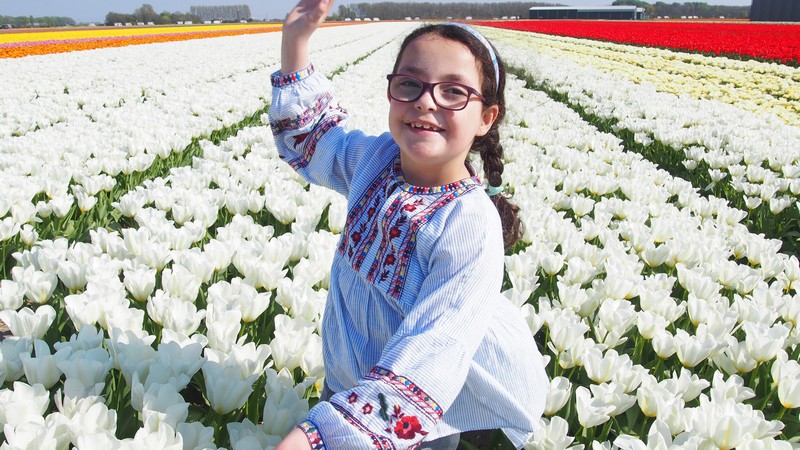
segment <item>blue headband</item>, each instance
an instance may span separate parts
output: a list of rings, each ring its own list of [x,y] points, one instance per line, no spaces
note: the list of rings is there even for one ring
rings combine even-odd
[[[473,28],[467,25],[461,23],[453,22],[446,22],[442,24],[445,25],[458,27],[468,32],[482,43],[487,49],[491,57],[494,68],[495,73],[496,89],[499,89],[499,77],[500,79],[498,60],[496,55],[492,47],[486,38],[479,33]]]

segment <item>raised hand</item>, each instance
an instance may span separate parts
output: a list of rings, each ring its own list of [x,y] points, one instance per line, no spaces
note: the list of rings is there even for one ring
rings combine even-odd
[[[301,0],[289,13],[285,19],[282,31],[282,60],[281,69],[283,73],[290,73],[308,66],[308,41],[313,33],[325,19],[333,7],[335,0]]]

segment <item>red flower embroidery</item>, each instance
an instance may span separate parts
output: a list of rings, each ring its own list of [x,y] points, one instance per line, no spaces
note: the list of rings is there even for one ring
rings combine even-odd
[[[415,435],[418,433],[424,436],[428,434],[427,432],[423,431],[420,423],[416,416],[404,416],[395,424],[394,433],[401,439],[414,439]]]
[[[294,140],[294,146],[295,148],[299,145],[305,141],[309,134],[310,133],[301,133],[303,134],[299,134],[292,137]]]
[[[352,238],[353,242],[358,243],[361,239],[361,235],[359,232],[355,232],[352,234]]]
[[[412,204],[408,204],[403,207],[403,209],[406,211],[412,211],[416,210],[416,205]]]
[[[394,255],[393,254],[389,254],[386,258],[385,261],[386,265],[393,265],[396,261],[396,259]]]
[[[397,227],[392,227],[389,232],[390,238],[396,238],[400,236],[401,232],[399,228]]]
[[[368,415],[372,413],[373,407],[370,403],[366,403],[362,408],[362,410],[363,414]]]
[[[356,392],[352,392],[348,398],[348,402],[351,404],[355,403],[358,399],[358,395]]]

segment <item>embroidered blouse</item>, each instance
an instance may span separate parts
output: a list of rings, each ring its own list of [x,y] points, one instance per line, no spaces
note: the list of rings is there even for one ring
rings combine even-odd
[[[539,349],[518,310],[500,293],[503,275],[503,245],[500,218],[476,175],[438,188],[412,186],[404,180],[399,162],[399,148],[388,132],[376,137],[345,129],[347,115],[330,94],[328,80],[311,67],[288,75],[272,74],[273,99],[268,115],[280,156],[309,181],[335,190],[348,198],[348,215],[332,265],[330,287],[321,328],[327,384],[334,393],[329,402],[321,402],[311,409],[306,420],[300,426],[314,449],[417,449],[420,443],[463,431],[500,428],[519,449],[534,430],[544,408],[548,383]]]

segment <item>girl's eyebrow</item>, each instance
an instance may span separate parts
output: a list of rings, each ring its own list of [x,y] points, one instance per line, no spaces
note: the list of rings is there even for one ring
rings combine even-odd
[[[398,73],[403,73],[420,77],[427,75],[427,73],[424,69],[414,66],[402,66],[398,68]],[[446,81],[453,81],[463,83],[467,81],[463,75],[456,73],[444,74],[440,79]]]

